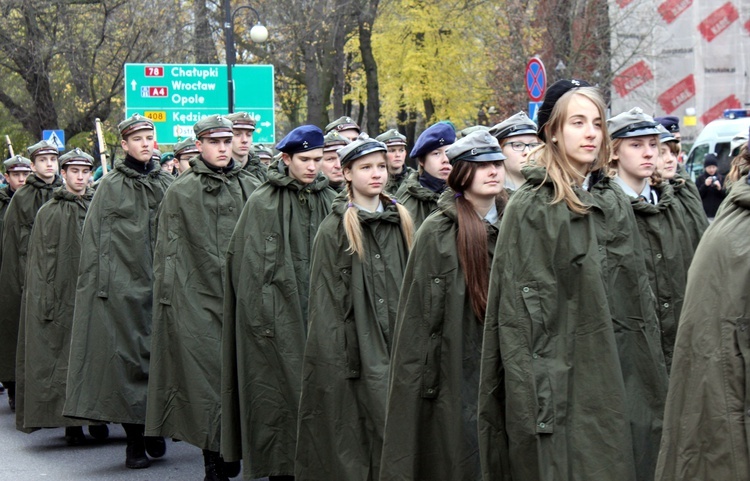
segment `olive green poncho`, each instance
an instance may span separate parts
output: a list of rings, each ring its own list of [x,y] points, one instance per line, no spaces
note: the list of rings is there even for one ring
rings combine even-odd
[[[474,481],[481,479],[477,426],[477,404],[483,324],[475,315],[471,305],[457,251],[458,220],[454,191],[448,190],[441,195],[436,212],[427,218],[417,235],[407,268],[401,293],[391,366],[391,376],[381,475],[381,481],[416,480],[430,480]],[[495,250],[500,221],[493,225],[485,222],[490,261]],[[496,206],[499,213],[503,212],[504,200],[497,200]]]
[[[0,263],[2,260],[2,239],[3,223],[5,214],[12,198],[10,191],[10,186],[6,185],[0,189]]]
[[[327,186],[328,180],[320,174],[312,184],[304,185],[280,170],[278,160],[269,167],[269,179],[251,195],[239,219],[227,251],[224,317],[222,339],[222,414],[221,451],[227,461],[244,460],[243,474],[247,480],[273,475],[293,475],[297,425],[297,414],[301,384],[302,362],[307,329],[307,312],[310,262],[313,239],[320,225],[329,213],[334,194]]]
[[[437,202],[440,195],[421,185],[419,181],[419,173],[415,171],[402,183],[396,194],[398,200],[409,212],[412,218],[416,232],[424,220],[433,212],[437,209]]]
[[[268,177],[268,166],[262,163],[259,157],[251,152],[249,156],[248,160],[243,169],[248,172],[256,178],[259,182],[261,184],[267,181]]]
[[[656,473],[656,481],[717,480],[747,481],[750,477],[750,369],[750,194],[746,176],[735,182],[722,205],[722,209],[702,238],[689,271],[685,299],[675,344],[674,357],[666,406],[663,435]]]
[[[62,180],[58,175],[49,185],[34,174],[28,176],[26,184],[15,193],[5,214],[2,236],[2,261],[0,267],[0,277],[2,284],[0,291],[0,381],[15,381],[16,349],[19,325],[22,308],[22,295],[26,272],[27,252],[29,239],[36,215],[40,207],[51,198],[54,189],[62,185]]]
[[[220,432],[221,334],[225,269],[224,256],[236,223],[247,199],[261,183],[236,162],[231,170],[221,174],[211,170],[199,156],[190,160],[191,168],[175,180],[167,191],[160,206],[154,258],[154,297],[146,424],[146,435],[177,438],[206,450],[219,451]]]
[[[299,426],[295,468],[297,481],[360,480],[377,480],[380,471],[391,342],[397,311],[399,291],[408,255],[408,249],[402,233],[399,214],[395,205],[384,205],[384,213],[358,211],[364,249],[364,260],[349,252],[349,243],[343,226],[343,216],[347,209],[347,195],[343,193],[335,198],[332,213],[322,222],[313,247],[309,308],[309,331],[302,368],[302,390],[299,411]]]
[[[53,197],[39,209],[29,242],[24,297],[24,318],[20,324],[17,357],[17,398],[16,425],[19,430],[31,432],[39,428],[85,425],[83,421],[62,417],[62,411],[65,400],[67,371],[74,306],[76,282],[81,251],[81,235],[87,210],[94,194],[90,188],[81,196],[71,193],[63,186],[53,191]]]
[[[708,227],[708,221],[697,186],[695,184],[684,171],[670,181],[674,191],[674,195],[677,202],[683,208],[683,219],[687,230],[681,238],[679,242],[690,242],[693,250],[696,249],[702,235]]]
[[[626,395],[602,272],[602,253],[598,248],[595,216],[591,213],[583,216],[570,211],[564,202],[553,204],[554,188],[542,167],[525,167],[524,172],[527,181],[511,198],[504,212],[492,266],[481,363],[478,416],[480,455],[484,480],[541,481],[635,481],[636,477]],[[576,195],[595,212],[594,200],[588,192],[575,187]]]
[[[117,160],[114,170],[102,178],[86,217],[82,238],[84,249],[77,283],[64,416],[120,423],[145,424],[146,401],[151,339],[153,283],[153,249],[156,238],[156,214],[165,192],[174,178],[160,169],[158,162],[151,162],[151,171],[145,174],[136,171]]]
[[[389,174],[389,178],[385,188],[385,192],[392,193],[390,194],[395,195],[406,180],[412,173],[417,171],[405,164],[404,165],[401,174],[395,175]]]

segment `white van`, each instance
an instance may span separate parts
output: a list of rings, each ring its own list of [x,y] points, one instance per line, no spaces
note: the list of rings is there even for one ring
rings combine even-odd
[[[747,136],[750,125],[750,117],[744,117],[733,119],[720,119],[710,122],[699,134],[688,155],[686,162],[686,169],[696,179],[703,171],[703,157],[710,152],[715,152],[718,158],[718,172],[724,175],[729,171],[731,161],[732,141],[740,134]]]

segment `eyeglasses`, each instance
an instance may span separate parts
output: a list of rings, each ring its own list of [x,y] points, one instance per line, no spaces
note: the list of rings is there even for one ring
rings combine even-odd
[[[543,144],[539,142],[526,143],[518,141],[514,141],[512,142],[508,142],[503,145],[503,147],[510,145],[513,151],[522,152],[528,147],[531,151]]]

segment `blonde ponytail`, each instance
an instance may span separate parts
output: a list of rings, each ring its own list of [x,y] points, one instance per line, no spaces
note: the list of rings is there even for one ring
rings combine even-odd
[[[410,251],[412,247],[414,234],[414,225],[408,210],[395,199],[384,193],[380,193],[380,199],[385,205],[390,204],[395,204],[400,218],[400,226],[404,240],[407,246],[407,250]]]

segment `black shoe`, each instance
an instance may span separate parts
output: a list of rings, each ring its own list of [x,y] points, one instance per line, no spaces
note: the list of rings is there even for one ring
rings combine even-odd
[[[145,449],[149,456],[153,458],[159,458],[163,456],[166,452],[166,443],[163,437],[152,437],[148,436],[150,437],[145,437]]]
[[[81,426],[76,426],[72,427],[65,427],[65,439],[68,446],[79,446],[86,443],[86,439],[83,430]]]
[[[222,462],[218,452],[203,450],[205,471],[204,481],[228,481],[229,478],[222,472]]]
[[[241,469],[241,465],[240,461],[225,462],[223,458],[219,458],[221,459],[221,467],[224,474],[229,478],[233,478],[239,475]]]
[[[91,437],[99,441],[106,440],[109,436],[109,430],[107,425],[103,424],[97,425],[88,425],[88,431]]]
[[[11,396],[9,392],[8,399],[8,403],[11,410],[11,411],[15,412],[16,408],[15,396]]]
[[[126,459],[126,467],[132,469],[142,469],[150,466],[150,461],[146,455],[145,443],[143,433],[144,426],[139,424],[131,424],[123,423],[122,425],[126,433],[127,438]]]
[[[3,382],[3,384],[7,390],[9,406],[12,412],[16,410],[16,398],[15,400],[16,388],[15,390],[16,385],[15,381],[10,381],[8,382]]]

